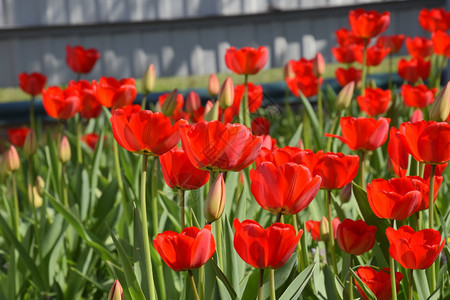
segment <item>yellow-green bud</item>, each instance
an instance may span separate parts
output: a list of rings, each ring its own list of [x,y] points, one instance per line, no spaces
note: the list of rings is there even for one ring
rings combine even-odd
[[[234,88],[232,79],[228,76],[221,86],[218,98],[218,101],[221,108],[225,109],[232,106],[234,101]]]
[[[205,107],[205,111],[204,118],[205,121],[209,121],[218,120],[219,110],[219,103],[217,100],[213,105],[212,102],[208,101]]]
[[[177,98],[178,94],[177,89],[175,89],[170,93],[168,94],[162,105],[161,110],[163,114],[167,116],[171,116],[173,113],[176,107],[177,103]]]
[[[445,86],[439,93],[435,98],[434,102],[432,103],[429,111],[430,119],[434,121],[441,122],[445,121],[449,115],[450,113],[450,90],[449,86],[450,84],[450,80]]]
[[[147,94],[153,91],[155,84],[155,72],[153,64],[149,64],[149,65],[144,74],[142,78],[142,85],[143,93],[146,94]]]
[[[348,108],[351,102],[353,96],[355,84],[353,80],[351,82],[344,86],[339,93],[336,98],[336,107],[339,111],[340,110]]]
[[[30,129],[27,134],[24,144],[24,153],[28,156],[30,156],[36,153],[37,147],[37,142],[36,135],[33,129]]]
[[[208,92],[211,97],[212,97],[218,94],[219,92],[219,82],[217,77],[216,74],[212,73],[214,74],[210,74],[208,82]]]
[[[207,222],[211,223],[215,221],[220,218],[223,212],[226,198],[226,193],[225,184],[222,173],[220,173],[210,188],[204,206],[204,216]]]
[[[320,237],[322,241],[327,242],[329,239],[329,222],[327,218],[323,217],[322,218],[321,222],[320,220],[319,229]]]
[[[7,170],[12,172],[18,170],[20,167],[20,159],[17,150],[14,145],[11,145],[7,152],[4,155],[4,162]]]
[[[63,136],[61,140],[59,150],[58,157],[60,161],[64,164],[70,160],[71,156],[71,150],[69,142],[66,136]]]
[[[37,191],[40,196],[43,196],[45,188],[45,182],[41,176],[37,176],[35,182],[35,186]]]
[[[124,299],[122,286],[121,286],[120,282],[116,279],[113,285],[110,290],[108,297],[108,300],[122,300]]]

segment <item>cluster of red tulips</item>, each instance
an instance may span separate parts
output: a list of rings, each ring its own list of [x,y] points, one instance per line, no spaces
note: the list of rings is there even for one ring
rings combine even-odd
[[[35,228],[39,223],[37,210],[46,197],[89,246],[111,259],[110,253],[77,221],[78,200],[71,196],[67,174],[70,169],[88,168],[86,161],[94,153],[93,164],[99,164],[107,136],[104,130],[88,133],[89,124],[107,115],[114,140],[110,168],[114,170],[123,218],[118,222],[122,229],[113,229],[125,238],[133,231],[135,241],[142,239],[141,247],[134,246],[135,260],[130,260],[122,245],[111,232],[123,269],[111,289],[108,299],[123,299],[124,294],[134,299],[168,297],[162,260],[174,271],[189,271],[183,292],[186,298],[224,297],[265,299],[265,288],[272,299],[319,297],[318,281],[330,280],[328,297],[354,299],[354,284],[363,299],[411,299],[435,293],[445,298],[449,296],[449,268],[444,264],[443,248],[450,257],[447,241],[449,215],[447,192],[445,169],[450,158],[450,82],[441,87],[441,73],[450,54],[450,14],[442,9],[423,9],[419,16],[420,26],[432,33],[431,39],[401,35],[380,36],[389,26],[391,14],[357,9],[349,13],[349,28],[336,30],[338,46],[331,50],[336,60],[348,66],[336,70],[336,80],[343,88],[334,98],[323,93],[325,62],[320,52],[311,60],[290,60],[283,70],[287,88],[300,99],[304,107],[300,124],[295,124],[298,133],[289,144],[271,136],[271,123],[261,107],[263,96],[262,87],[249,81],[249,76],[257,73],[265,67],[269,54],[267,47],[227,49],[225,59],[227,67],[236,74],[243,75],[243,85],[234,85],[230,77],[220,85],[216,75],[209,76],[208,88],[211,99],[203,106],[197,93],[191,91],[185,100],[177,90],[161,96],[151,110],[147,110],[146,96],[154,90],[155,74],[151,64],[143,77],[143,100],[141,104],[133,104],[137,94],[134,78],[118,79],[105,77],[89,82],[79,78],[91,71],[100,55],[96,50],[67,46],[66,63],[79,77],[62,88],[53,86],[45,89],[46,77],[40,73],[19,74],[20,87],[33,98],[42,93],[43,106],[49,116],[58,120],[57,139],[61,186],[55,182],[55,190],[40,191],[38,182],[31,184],[32,174],[39,174],[32,162],[43,137],[35,120],[34,111],[30,108],[30,127],[8,130],[12,146],[2,157],[2,176],[11,176],[14,190],[17,170],[25,159],[30,167],[28,178],[28,195],[35,218]],[[20,228],[26,214],[15,192],[10,221],[14,240],[19,243],[29,238]],[[384,90],[367,80],[370,67],[378,65],[389,55],[389,89]],[[399,59],[397,71],[405,83],[397,89],[392,80],[392,55],[398,53],[405,40],[410,59]],[[167,188],[157,188],[159,166],[167,186],[175,192],[177,217],[160,198],[167,198]],[[141,164],[140,182],[132,183],[124,174],[128,164]],[[306,239],[311,237],[315,249],[324,247],[327,264],[320,266],[320,250],[311,256]],[[244,266],[245,273],[257,275],[240,276],[235,254],[258,272]],[[202,198],[203,219],[192,201],[193,196]],[[276,275],[287,267],[286,278],[276,284]],[[149,158],[152,165],[151,184],[146,183]],[[73,131],[64,129],[64,120],[73,121]],[[94,175],[107,182],[113,175],[103,176],[100,171]],[[71,143],[76,150],[76,162],[71,162]],[[117,145],[140,156],[127,156]],[[162,217],[170,219],[170,225],[159,225]],[[45,156],[50,161],[51,152],[46,145]],[[317,99],[315,111],[308,98]],[[20,158],[15,146],[19,147],[26,158]],[[205,271],[217,278],[212,283]],[[67,250],[73,241],[67,237]],[[149,194],[151,209],[146,208]],[[213,285],[209,293],[206,281]],[[232,243],[235,253],[228,253]],[[312,206],[319,207],[317,215]],[[246,287],[239,291],[242,281]],[[153,250],[149,237],[153,237]]]

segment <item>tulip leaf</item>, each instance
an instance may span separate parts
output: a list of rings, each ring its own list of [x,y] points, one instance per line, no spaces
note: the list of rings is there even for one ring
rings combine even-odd
[[[279,299],[279,300],[283,300],[298,299],[302,292],[304,288],[305,288],[314,272],[314,270],[316,266],[316,262],[314,262],[314,263],[305,268],[291,283],[286,289]]]
[[[134,249],[133,249],[135,261],[139,263],[134,264],[135,270],[136,273],[140,272],[140,284],[143,290],[144,296],[145,294],[146,299],[150,299],[150,293],[149,288],[147,283],[148,281],[148,276],[146,268],[144,248],[143,235],[141,223],[138,212],[136,207],[134,207]]]
[[[426,270],[414,270],[413,273],[414,282],[414,286],[416,289],[418,295],[418,299],[427,299],[428,295],[430,294],[428,284],[428,280],[426,274]]]
[[[367,298],[372,300],[376,300],[377,299],[375,295],[373,293],[367,286],[359,277],[350,267],[349,269],[352,275],[358,283],[360,287],[364,292]]]
[[[237,299],[237,294],[232,285],[228,279],[218,266],[214,259],[215,258],[211,258],[216,274],[217,278],[222,282],[228,291],[231,298],[233,299]]]
[[[290,139],[287,146],[296,147],[297,147],[298,143],[301,138],[302,133],[303,129],[303,123],[300,123],[297,128],[295,132]]]
[[[317,149],[324,149],[322,142],[323,142],[323,138],[322,133],[319,126],[319,122],[315,112],[308,99],[300,92],[300,97],[303,104],[305,108],[311,123],[311,125],[313,129],[314,136],[317,143]]]

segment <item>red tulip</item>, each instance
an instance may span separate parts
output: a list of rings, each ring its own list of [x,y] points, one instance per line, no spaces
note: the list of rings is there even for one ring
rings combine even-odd
[[[192,165],[188,157],[182,149],[174,148],[159,157],[161,167],[165,182],[169,187],[184,190],[189,190],[198,189],[204,185],[209,179],[209,172],[207,171],[201,170]]]
[[[315,221],[309,220],[305,222],[305,230],[310,233],[314,241],[320,241],[322,240],[320,236],[320,222],[322,221]],[[337,217],[332,220],[333,233],[333,237],[336,238],[337,230],[338,225],[339,227],[340,221],[338,217]]]
[[[408,167],[409,162],[409,158],[408,153],[402,143],[400,139],[400,131],[393,127],[391,127],[389,135],[389,140],[387,150],[394,172],[397,176],[402,177],[406,176],[406,172]]]
[[[229,123],[225,125],[217,121],[202,121],[190,126],[184,125],[180,127],[180,132],[183,150],[186,152],[192,164],[198,168],[211,171],[239,171],[250,165],[256,158],[260,150],[262,142],[262,138],[251,134],[250,129],[243,125],[239,124],[231,124]]]
[[[441,239],[441,236],[439,232],[433,229],[426,229],[415,232],[411,227],[405,225],[396,230],[390,227],[386,229],[386,235],[390,244],[389,252],[392,258],[402,265],[405,269],[426,269],[431,266],[437,258],[445,245],[445,241]]]
[[[172,125],[168,117],[158,112],[154,113],[149,110],[140,111],[132,114],[130,118],[128,119],[123,109],[116,109],[113,113],[110,119],[114,137],[119,144],[124,148],[129,151],[141,154],[156,156],[162,155],[174,147],[180,141],[180,135],[178,130],[180,125],[187,124],[187,121],[181,120]]]
[[[432,39],[434,53],[448,57],[450,57],[450,35],[442,31],[438,31],[434,33],[433,32]]]
[[[130,119],[132,114],[137,113],[142,110],[142,108],[140,104],[130,104],[121,108],[125,114],[128,120]]]
[[[337,40],[338,44],[343,47],[355,44],[363,45],[364,43],[364,38],[356,37],[353,31],[346,28],[342,28],[340,29],[335,31],[335,33]]]
[[[297,245],[303,233],[303,229],[297,233],[291,224],[275,223],[265,229],[255,221],[251,220],[245,220],[241,223],[238,219],[234,219],[233,224],[235,229],[234,244],[234,248],[242,260],[254,267],[262,269],[268,268],[277,269],[283,266],[291,256]]]
[[[406,178],[410,179],[413,183],[417,190],[421,192],[422,198],[415,212],[422,211],[428,209],[429,205],[429,185],[430,179],[428,174],[427,178],[422,178],[418,176],[407,176]],[[438,195],[439,189],[443,181],[443,177],[441,176],[442,172],[445,168],[441,168],[446,165],[446,164],[440,165],[436,169],[437,174],[434,178],[434,191],[433,198],[435,203]],[[427,165],[428,170],[425,170],[429,172],[429,167],[431,166]]]
[[[287,146],[282,148],[274,148],[272,149],[262,148],[256,160],[256,165],[259,166],[263,162],[268,161],[266,162],[271,162],[278,167],[289,162],[293,162],[298,164],[301,163],[303,156],[308,153],[315,154],[310,150],[303,150],[297,147],[291,147]]]
[[[310,73],[312,74],[301,76],[297,76],[292,79],[288,78],[285,79],[286,83],[291,91],[296,97],[300,97],[300,90],[305,97],[311,97],[317,94],[318,90],[319,84],[321,85],[323,81],[323,77],[317,78],[314,74]]]
[[[306,166],[294,163],[288,163],[278,167],[270,162],[264,162],[255,169],[250,171],[251,191],[256,200],[261,207],[274,213],[291,214],[295,214],[306,208],[314,198],[319,190],[322,179],[318,176],[313,176],[310,171]]]
[[[416,37],[412,38],[408,37],[406,39],[406,47],[408,51],[409,54],[414,57],[420,57],[425,58],[430,57],[433,51],[433,45],[432,41],[427,39],[428,38],[420,37]]]
[[[377,45],[374,45],[374,46],[367,48],[366,57],[366,65],[369,66],[378,66],[387,55],[389,54],[390,50],[389,48],[384,48]],[[363,46],[357,46],[355,49],[355,58],[359,63],[363,64]]]
[[[331,51],[336,60],[341,63],[353,63],[355,60],[355,49],[358,47],[355,45],[350,45],[346,46],[332,47]]]
[[[377,300],[390,300],[392,296],[390,269],[388,268],[384,268],[378,271],[371,267],[363,266],[359,267],[356,273],[361,280],[373,293],[376,297]],[[400,282],[403,278],[403,274],[400,272],[395,272],[395,279],[397,294],[398,292]],[[359,285],[356,279],[354,279],[356,286],[359,293],[363,299],[368,300],[369,298],[365,294],[363,290]]]
[[[211,225],[205,225],[205,227],[201,230],[195,227],[188,227],[183,229],[181,233],[177,233],[172,231],[166,231],[157,235],[153,242],[153,244],[158,253],[168,266],[175,271],[181,271],[200,268],[203,265],[211,258],[215,251],[215,241],[211,231]]]
[[[66,63],[75,73],[79,73],[86,74],[90,72],[94,66],[96,62],[100,57],[99,53],[96,49],[92,48],[90,49],[86,49],[81,46],[76,46],[72,47],[68,44],[66,47]]]
[[[349,20],[350,26],[352,30],[357,37],[368,39],[376,36],[384,32],[387,28],[390,22],[390,12],[384,12],[380,14],[375,11],[366,11],[363,9],[356,9],[349,12]]]
[[[30,74],[26,73],[22,73],[18,75],[20,88],[26,93],[29,94],[34,97],[35,96],[40,94],[46,83],[47,77],[44,75],[40,73],[35,72]]]
[[[339,68],[336,69],[335,74],[336,79],[340,86],[344,87],[345,86],[349,83],[353,81],[356,85],[360,82],[362,75],[362,71],[358,69],[351,67],[347,69]]]
[[[269,134],[270,126],[270,121],[263,117],[258,117],[254,119],[253,119],[251,123],[252,134],[257,135],[267,135]]]
[[[288,63],[290,66],[294,75],[292,76],[288,76],[286,77],[292,78],[296,76],[300,76],[309,75],[313,74],[313,60],[309,60],[304,58],[300,58],[299,60],[290,60]]]
[[[415,82],[419,80],[420,77],[423,80],[427,79],[429,75],[431,66],[431,61],[426,61],[421,57],[414,57],[408,61],[403,58],[399,60],[398,65],[398,70],[399,76],[403,79],[411,82]]]
[[[414,123],[407,122],[400,125],[400,138],[405,148],[417,161],[432,164],[441,164],[450,160],[450,124],[445,122],[421,121]]]
[[[82,117],[87,119],[92,118],[97,118],[100,114],[102,110],[102,106],[97,97],[96,87],[95,85],[91,85],[88,81],[84,80],[79,80],[78,82],[72,81],[69,82],[69,86],[73,86],[73,87],[77,88],[80,94],[80,113]]]
[[[91,134],[86,134],[81,137],[81,140],[87,144],[91,149],[95,151],[96,148],[98,143],[99,137],[99,135],[95,133],[89,133]]]
[[[338,227],[337,230],[336,240],[338,245],[341,250],[347,253],[355,255],[360,255],[372,249],[375,244],[375,235],[377,228],[372,225],[368,226],[363,220],[358,220],[354,221],[350,219],[344,219]]]
[[[192,115],[201,107],[201,101],[200,97],[198,93],[194,91],[191,91],[186,98],[185,108],[188,113]]]
[[[101,77],[98,83],[93,83],[96,85],[97,93],[98,98],[101,104],[107,107],[117,108],[121,108],[130,104],[134,101],[137,93],[135,85],[135,82],[133,78],[117,80],[111,77]]]
[[[442,8],[433,8],[430,10],[423,8],[420,12],[418,17],[420,25],[427,31],[431,32],[435,32],[439,30],[442,31],[447,31],[450,26],[450,15]]]
[[[390,50],[389,54],[394,54],[398,52],[401,48],[403,44],[405,37],[403,34],[397,34],[399,35],[382,36],[377,39],[377,45],[382,48],[389,48]]]
[[[413,214],[417,209],[421,203],[422,199],[422,194],[416,187],[412,179],[407,177],[401,178],[393,178],[389,180],[385,180],[381,178],[372,180],[372,182],[367,185],[367,195],[369,204],[375,215],[382,218],[401,221]]]
[[[422,110],[418,109],[415,109],[412,114],[409,120],[409,122],[416,122],[424,120],[423,115],[423,114]]]
[[[374,116],[382,114],[387,110],[391,100],[391,90],[383,90],[380,88],[365,88],[363,95],[357,97],[357,101],[360,108],[363,111],[369,116]]]
[[[436,94],[437,89],[435,88],[428,89],[426,85],[422,84],[416,86],[412,86],[408,84],[404,84],[401,88],[401,94],[405,105],[409,107],[424,108],[432,103],[434,99],[434,95]]]
[[[249,47],[245,47],[240,49],[236,49],[233,47],[227,48],[225,56],[225,62],[228,68],[237,74],[245,74],[250,75],[258,73],[265,65],[268,59],[268,51],[266,47],[262,46],[256,49]]]
[[[28,133],[30,130],[30,128],[24,127],[20,128],[16,128],[8,129],[7,132],[9,139],[11,143],[12,144],[17,147],[23,147],[25,142],[26,137]]]
[[[254,113],[257,109],[261,107],[262,102],[263,98],[263,91],[262,86],[254,84],[250,82],[248,84],[248,98],[249,112]],[[245,90],[245,85],[244,84],[240,85],[236,85],[234,89],[234,100],[232,105],[234,114],[237,115],[239,114],[241,101],[243,98]]]
[[[58,119],[62,119],[66,120],[74,116],[80,109],[80,95],[78,89],[70,86],[63,90],[58,87],[50,87],[43,91],[42,95],[44,108],[49,116]]]
[[[325,136],[330,137],[336,137],[348,146],[353,151],[361,150],[366,151],[372,151],[384,144],[387,138],[390,120],[387,118],[379,118],[378,120],[371,118],[367,118],[341,117],[340,124],[341,130],[343,137],[326,133]]]

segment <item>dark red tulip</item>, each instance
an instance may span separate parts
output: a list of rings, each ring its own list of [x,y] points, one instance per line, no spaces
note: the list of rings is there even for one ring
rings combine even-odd
[[[362,71],[353,67],[351,67],[347,69],[341,68],[337,68],[335,72],[335,75],[336,79],[340,86],[344,87],[345,86],[349,83],[354,81],[356,86],[360,81],[362,77]]]
[[[96,87],[95,85],[91,85],[88,81],[84,80],[79,80],[78,82],[72,81],[69,82],[69,86],[72,86],[78,89],[80,96],[80,113],[82,117],[87,119],[92,118],[97,118],[100,114],[102,110],[102,106],[97,97]]]
[[[313,60],[309,60],[302,57],[298,60],[291,60],[287,63],[292,71],[292,76],[284,76],[287,77],[292,78],[296,76],[301,76],[313,74]]]
[[[368,47],[366,53],[366,65],[369,66],[378,66],[389,53],[391,49],[382,47],[375,45],[374,46]],[[363,46],[359,46],[355,47],[355,60],[362,64],[363,62]]]
[[[447,31],[450,26],[450,15],[442,8],[433,8],[429,10],[427,8],[423,8],[420,12],[418,17],[420,25],[427,31],[431,32],[442,31]]]
[[[40,95],[46,83],[47,77],[40,73],[34,72],[30,74],[26,73],[22,73],[18,75],[20,88],[26,93],[32,96]]]
[[[353,151],[361,150],[366,151],[372,151],[384,144],[387,138],[389,127],[390,119],[386,118],[379,118],[378,120],[371,118],[366,118],[342,117],[340,121],[342,136],[333,135],[325,133],[325,136],[330,137],[336,137],[348,146]]]
[[[426,229],[415,232],[411,227],[405,225],[396,230],[390,227],[386,229],[386,235],[390,244],[389,252],[392,258],[399,263],[406,269],[426,269],[431,266],[440,254],[445,244],[439,232],[433,229]]]
[[[363,111],[370,117],[376,116],[382,114],[387,111],[389,105],[391,100],[391,90],[383,90],[380,88],[365,88],[363,95],[357,97],[357,101],[360,108]]]
[[[181,120],[172,125],[168,117],[158,112],[154,113],[149,110],[140,111],[132,114],[129,119],[123,109],[116,109],[113,113],[110,119],[115,140],[124,148],[129,151],[145,155],[158,156],[164,154],[175,146],[180,141],[179,126],[182,124],[187,124],[187,121]]]
[[[406,39],[406,47],[409,54],[414,57],[420,57],[425,58],[430,57],[433,51],[433,45],[432,41],[426,38],[422,37],[416,37],[412,38],[408,37]]]
[[[404,84],[401,88],[401,94],[404,102],[406,106],[411,107],[419,108],[423,108],[429,105],[433,102],[437,89],[435,88],[428,89],[426,85],[422,84],[414,86],[408,84]]]
[[[355,45],[350,45],[346,46],[332,47],[331,51],[336,60],[341,63],[353,63],[355,60]]]
[[[393,127],[389,131],[389,140],[387,150],[389,156],[391,161],[394,173],[398,175],[396,176],[402,177],[406,176],[406,174],[409,162],[409,158],[408,153],[402,143],[400,139],[400,131]]]
[[[262,102],[263,98],[263,91],[262,86],[254,84],[250,82],[248,84],[248,104],[250,113],[254,113],[257,109],[261,107]],[[245,85],[244,84],[240,85],[236,85],[234,91],[234,99],[232,107],[235,115],[238,115],[240,110],[240,105],[244,95],[245,89]]]
[[[245,74],[250,75],[258,73],[265,65],[268,59],[268,51],[266,47],[262,46],[256,49],[249,47],[245,47],[240,49],[236,49],[233,47],[227,48],[225,56],[225,62],[228,68],[237,74]]]
[[[430,61],[426,61],[421,57],[414,57],[408,61],[402,58],[398,61],[398,73],[401,78],[407,81],[411,82],[415,82],[419,80],[420,77],[423,80],[427,79],[430,73],[431,63]]]
[[[234,219],[233,224],[235,229],[234,242],[234,247],[239,256],[247,263],[256,268],[264,269],[267,268],[278,269],[284,265],[290,257],[295,249],[303,233],[303,229],[297,233],[291,224],[275,223],[265,229],[255,221],[251,220],[245,220],[241,223],[238,219]]]
[[[263,117],[256,117],[256,118],[252,120],[251,124],[252,134],[257,135],[267,135],[269,134],[270,126],[270,121]]]
[[[335,31],[337,42],[340,46],[347,46],[355,44],[358,44],[363,45],[364,43],[364,38],[356,37],[356,36],[353,31],[346,28],[339,28],[341,29]]]
[[[157,235],[153,242],[153,244],[158,253],[168,266],[175,271],[181,271],[195,269],[199,268],[207,262],[211,258],[215,251],[215,241],[211,231],[211,225],[205,225],[205,227],[201,230],[195,227],[188,227],[183,229],[181,233],[177,233],[172,231],[166,231]]]
[[[184,190],[191,190],[200,188],[209,180],[209,172],[196,168],[190,161],[188,157],[182,149],[174,148],[159,157],[161,167],[165,182],[169,187]]]
[[[291,214],[295,214],[306,208],[314,198],[319,190],[322,179],[318,176],[313,176],[308,168],[303,165],[294,163],[288,163],[278,167],[270,162],[264,162],[255,169],[250,171],[251,191],[256,200],[261,207],[273,213]]]
[[[117,80],[111,77],[101,77],[98,83],[94,83],[96,86],[98,98],[101,104],[107,107],[117,108],[121,108],[128,105],[132,103],[136,97],[137,91],[136,92],[135,82],[133,78]]]
[[[356,37],[367,39],[374,37],[384,32],[387,28],[390,22],[390,13],[388,12],[379,13],[376,11],[366,11],[363,9],[356,9],[349,12],[349,20],[350,26]]]
[[[362,266],[357,269],[356,273],[361,280],[373,293],[376,297],[377,300],[390,300],[392,296],[390,269],[388,268],[384,268],[378,271],[371,267],[367,266]],[[395,280],[397,293],[398,293],[400,281],[403,279],[403,274],[400,272],[395,272]],[[355,284],[359,293],[363,299],[368,300],[369,298],[365,294],[363,290],[359,285],[355,278]]]
[[[305,222],[305,230],[310,233],[314,241],[320,241],[322,240],[320,234],[320,225],[321,221],[317,221],[309,220]],[[333,237],[336,238],[337,230],[338,225],[339,227],[340,221],[338,217],[337,217],[332,220],[333,233]]]
[[[398,52],[401,48],[403,44],[406,35],[400,34],[397,35],[381,36],[377,39],[377,45],[380,47],[385,48],[389,48],[390,50],[389,54],[394,54]]]
[[[89,133],[91,134],[86,134],[81,137],[81,140],[87,144],[91,149],[95,151],[96,148],[98,143],[99,137],[99,135],[95,133]]]
[[[22,127],[20,128],[16,128],[8,129],[7,132],[9,139],[11,143],[12,144],[17,147],[22,147],[24,146],[25,140],[27,135],[30,130],[31,129],[26,127]]]
[[[81,46],[76,46],[72,47],[68,44],[66,47],[66,61],[67,65],[71,68],[73,72],[78,73],[85,74],[90,72],[94,66],[96,62],[100,57],[99,53],[96,49],[92,48],[90,49],[86,49]]]
[[[347,253],[355,255],[360,255],[372,249],[375,244],[375,235],[377,228],[372,225],[368,226],[363,220],[358,220],[354,221],[350,219],[344,219],[338,227],[337,230],[336,240],[338,245],[341,250]]]
[[[287,85],[291,91],[296,97],[300,97],[300,91],[306,97],[311,97],[317,94],[318,90],[319,84],[321,85],[323,81],[322,77],[318,78],[312,73],[308,75],[298,76],[291,78],[286,78],[285,80]]]
[[[450,35],[445,32],[442,31],[438,31],[434,33],[433,32],[432,39],[434,53],[448,57],[450,57]]]
[[[74,116],[80,109],[80,94],[78,89],[70,86],[63,90],[58,87],[50,87],[43,91],[42,95],[44,108],[49,116],[58,119],[68,119]]]

